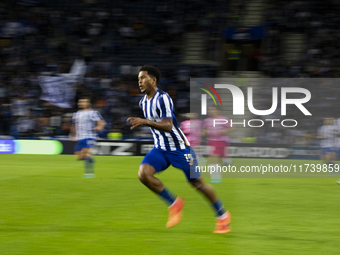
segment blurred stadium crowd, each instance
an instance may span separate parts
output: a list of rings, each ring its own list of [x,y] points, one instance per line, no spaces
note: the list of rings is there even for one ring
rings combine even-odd
[[[221,35],[226,27],[237,24],[245,13],[244,5],[249,1],[239,1],[232,9],[230,2],[218,0],[210,1],[192,0],[188,1],[176,0],[172,1],[138,0],[125,1],[93,0],[50,1],[46,0],[27,0],[13,1],[3,0],[0,4],[0,135],[8,135],[16,138],[59,137],[67,137],[72,121],[72,113],[77,110],[77,97],[83,93],[90,93],[93,98],[93,107],[101,112],[108,124],[100,137],[106,137],[109,132],[122,133],[124,139],[144,135],[132,133],[126,123],[127,117],[142,115],[137,105],[141,96],[137,83],[137,76],[140,65],[147,64],[156,65],[162,72],[162,78],[158,86],[169,93],[174,101],[178,117],[189,111],[189,77],[217,77],[219,71],[223,70],[223,64],[182,64],[184,33],[201,31],[208,37],[204,54],[209,60],[217,60],[221,52],[214,40],[224,41]],[[278,1],[270,0],[265,15],[265,22],[267,29],[267,37],[271,39],[268,47],[258,54],[258,69],[267,77],[340,77],[339,63],[340,59],[339,34],[340,12],[334,1],[326,0],[294,1],[284,0]],[[73,108],[61,108],[40,99],[41,89],[39,82],[39,75],[54,75],[60,73],[68,73],[75,59],[84,59],[87,66],[86,75],[77,81]],[[281,54],[280,35],[287,31],[303,33],[308,37],[306,48],[299,60],[292,62],[282,61]],[[312,88],[336,103],[335,87]],[[323,101],[316,103],[328,108],[334,103]],[[283,142],[279,137],[266,141],[276,143]],[[264,134],[255,134],[261,140]]]
[[[270,27],[268,31],[268,36],[272,38],[272,42],[263,59],[261,69],[268,77],[340,77],[340,55],[339,28],[340,20],[339,3],[330,0],[320,1],[316,0],[306,1],[294,1],[286,0],[274,1],[271,0],[266,14],[266,19]],[[293,62],[288,61],[284,61],[280,58],[281,54],[280,40],[281,35],[286,32],[295,32],[304,34],[306,37],[306,43],[304,51],[298,60]]]

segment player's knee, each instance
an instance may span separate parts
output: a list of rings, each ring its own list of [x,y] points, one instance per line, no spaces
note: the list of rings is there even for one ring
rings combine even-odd
[[[202,180],[201,179],[197,179],[195,180],[190,182],[190,183],[195,189],[199,190],[203,190],[204,188],[204,184]]]
[[[76,156],[76,159],[79,160],[84,160],[87,158],[85,157],[81,154],[80,154]]]
[[[140,182],[145,183],[146,181],[146,177],[144,172],[143,169],[140,168],[138,173],[138,177],[140,181]]]
[[[81,160],[82,158],[81,159],[81,154],[78,152],[76,152],[75,155],[76,160]]]
[[[149,178],[153,175],[152,174],[150,170],[148,165],[142,164],[144,165],[141,165],[139,169],[138,176],[139,180],[144,184],[148,183],[149,182]]]

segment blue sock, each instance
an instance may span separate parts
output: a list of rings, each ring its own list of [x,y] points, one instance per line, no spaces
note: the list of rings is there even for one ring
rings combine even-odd
[[[226,211],[226,209],[225,209],[223,204],[221,200],[218,199],[213,205],[214,209],[216,210],[217,216],[222,216]]]
[[[93,174],[94,172],[93,166],[94,160],[91,158],[87,158],[84,160],[85,168],[85,174]]]
[[[85,175],[88,171],[88,164],[87,160],[84,159],[84,173]]]
[[[158,195],[165,200],[166,203],[170,205],[176,200],[176,196],[175,196],[171,193],[165,188],[163,188],[165,189],[158,194]]]

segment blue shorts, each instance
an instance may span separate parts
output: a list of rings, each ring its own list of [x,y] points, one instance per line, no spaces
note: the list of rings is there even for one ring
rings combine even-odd
[[[95,144],[95,140],[92,138],[88,138],[86,139],[79,140],[75,145],[74,150],[74,152],[76,152],[80,151],[84,148],[93,148]]]
[[[196,172],[198,164],[194,150],[189,147],[185,149],[173,151],[165,151],[160,149],[154,148],[145,156],[141,163],[142,164],[148,164],[154,167],[156,172],[160,172],[166,169],[171,165],[182,170],[186,177],[189,182],[195,180],[201,176],[199,171]]]
[[[334,147],[324,147],[326,148],[322,148],[321,151],[321,155],[324,155],[330,153],[337,153],[337,149]]]

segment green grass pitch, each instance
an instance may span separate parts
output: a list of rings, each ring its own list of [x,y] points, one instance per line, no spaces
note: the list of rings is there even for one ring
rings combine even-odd
[[[78,255],[94,254],[102,255],[111,254],[235,254],[240,255],[259,254],[340,254],[340,186],[335,183],[338,177],[321,179],[282,178],[270,179],[249,178],[237,179],[224,179],[222,184],[213,184],[219,196],[232,215],[232,232],[225,234],[212,234],[215,222],[213,212],[206,200],[189,186],[180,170],[170,168],[158,176],[172,192],[185,198],[184,217],[180,224],[171,229],[165,229],[167,210],[165,204],[140,183],[137,177],[137,170],[142,157],[122,157],[96,156],[96,179],[82,179],[83,162],[75,161],[73,156],[60,155],[56,156],[24,155],[0,155],[0,255],[22,254],[27,255],[47,254]],[[258,164],[266,162],[280,163],[280,160],[234,159],[234,164]],[[288,160],[284,163],[305,163],[305,161]]]

